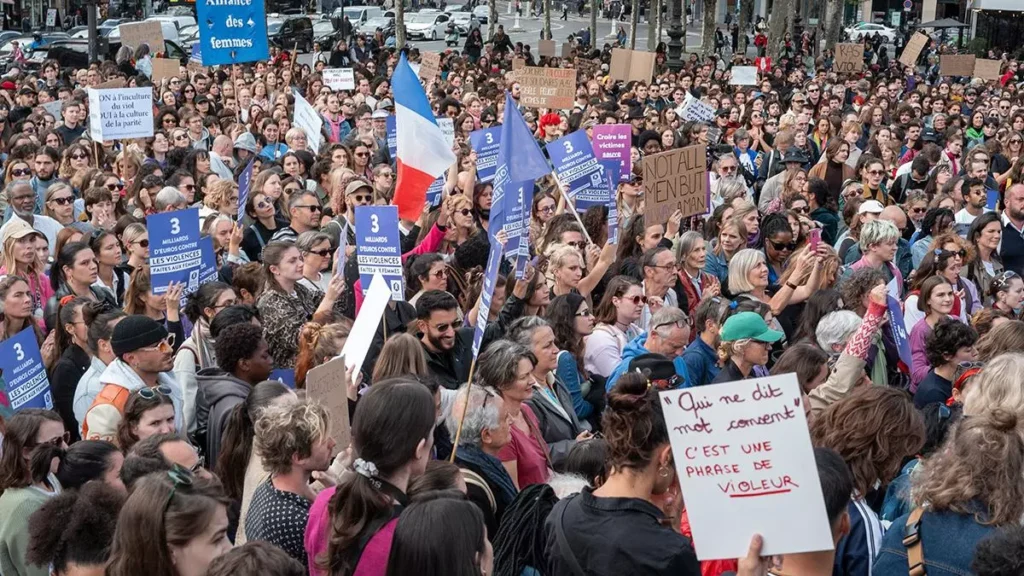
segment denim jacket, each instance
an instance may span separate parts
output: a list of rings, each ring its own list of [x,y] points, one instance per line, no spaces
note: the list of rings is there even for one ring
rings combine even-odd
[[[920,524],[924,563],[928,576],[966,576],[972,573],[970,567],[977,543],[997,528],[981,524],[972,516],[947,511],[939,512],[924,512]],[[883,537],[881,548],[874,564],[873,576],[901,576],[909,573],[907,550],[902,541],[909,514],[896,519]]]

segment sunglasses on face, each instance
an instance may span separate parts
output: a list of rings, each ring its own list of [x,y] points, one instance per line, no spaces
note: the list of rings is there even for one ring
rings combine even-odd
[[[135,244],[139,245],[140,247],[147,248],[149,247],[149,242],[148,238],[136,241]]]
[[[71,159],[76,160],[88,159],[89,158],[87,154],[81,153],[75,153],[70,156]]]
[[[869,170],[866,172],[870,175],[875,176],[881,176],[885,174],[884,170]]]
[[[582,241],[575,241],[566,243],[570,246],[576,247],[577,249],[582,251],[586,248],[587,244],[586,242],[581,240]]]
[[[436,271],[432,273],[429,275],[433,276],[438,279],[443,279],[447,277],[447,273],[446,269],[442,268],[442,269]]]
[[[68,444],[70,440],[70,432],[66,431],[60,435],[45,441],[40,442],[35,446],[47,445],[51,445],[55,447],[60,447]]]
[[[467,217],[471,215],[471,210],[469,209],[464,208],[464,209],[457,210],[456,212],[462,215]]]
[[[296,205],[295,208],[303,209],[307,209],[311,213],[317,213],[321,212],[321,207],[318,205]]]
[[[436,326],[435,331],[442,333],[446,333],[450,330],[454,331],[455,325],[447,323],[443,323]]]
[[[801,207],[796,207],[792,208],[792,210],[798,213],[803,214],[808,214],[810,211],[809,207],[805,206]]]
[[[647,301],[647,297],[644,295],[638,295],[630,297],[623,296],[622,298],[624,301],[631,302],[636,306],[640,306],[642,304],[646,305]]]
[[[51,201],[57,204],[62,206],[69,205],[73,204],[74,200],[74,196],[66,196],[68,197],[52,198]]]
[[[11,171],[11,174],[16,177],[19,176],[30,176],[32,173],[31,169],[26,168],[24,169],[15,169]]]
[[[917,214],[924,213],[928,210],[927,209],[926,207],[915,207],[911,209],[911,212]]]
[[[311,250],[306,253],[319,256],[325,258],[330,256],[332,252],[329,248],[324,250]]]
[[[364,203],[370,203],[372,200],[372,196],[367,194],[356,194],[352,196],[352,197],[355,202]]]
[[[782,243],[774,241],[769,241],[776,251],[794,251],[798,246],[796,242]]]
[[[124,189],[124,184],[120,182],[116,183],[110,183],[106,184],[106,187],[109,191],[122,190]]]

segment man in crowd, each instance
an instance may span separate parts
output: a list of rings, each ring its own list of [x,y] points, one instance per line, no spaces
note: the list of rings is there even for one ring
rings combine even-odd
[[[461,327],[458,323],[458,303],[452,295],[445,291],[431,290],[422,294],[416,305],[417,318],[416,325],[427,360],[428,371],[446,388],[455,389],[468,380],[468,373],[472,359],[472,345],[473,329]]]
[[[272,241],[281,241],[294,242],[302,232],[319,229],[321,209],[317,195],[313,192],[304,191],[290,195],[288,203],[290,220],[288,226],[282,228],[274,234]]]
[[[655,312],[651,319],[651,328],[645,333],[635,339],[624,348],[621,362],[607,379],[606,388],[611,391],[620,376],[630,369],[631,362],[640,355],[657,354],[663,356],[673,362],[682,387],[688,387],[690,381],[687,366],[682,356],[684,350],[689,342],[690,330],[688,319],[680,309],[666,305]]]

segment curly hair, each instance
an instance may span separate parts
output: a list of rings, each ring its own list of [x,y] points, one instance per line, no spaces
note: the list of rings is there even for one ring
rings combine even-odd
[[[295,376],[296,388],[303,389],[308,371],[320,365],[328,359],[340,354],[349,335],[352,325],[351,321],[347,321],[323,325],[316,322],[309,322],[303,325],[299,333],[299,347],[296,360]]]
[[[854,477],[854,485],[858,494],[865,495],[879,482],[886,483],[898,474],[904,458],[915,454],[925,443],[925,429],[923,419],[906,392],[892,388],[870,386],[858,388],[847,397],[830,406],[811,423],[811,439],[815,446],[833,449],[842,456],[849,466]]]
[[[609,395],[607,406],[602,416],[602,428],[608,443],[608,471],[612,472],[627,469],[642,469],[650,463],[657,448],[669,442],[668,430],[656,390],[648,387],[646,375],[630,372],[622,375]]]
[[[203,206],[217,210],[228,201],[232,193],[238,188],[237,184],[230,180],[221,179],[211,184],[206,188],[203,200]]]
[[[985,525],[1017,524],[1024,513],[1024,484],[1020,481],[1024,473],[1024,432],[1018,426],[1018,417],[1013,411],[997,408],[961,421],[944,447],[922,461],[923,472],[912,477],[913,488],[911,494],[916,506],[928,505],[933,511],[951,511],[963,515],[973,515],[976,522]],[[982,504],[980,513],[977,505],[978,501]]]
[[[881,284],[885,284],[885,276],[880,270],[866,267],[855,271],[839,285],[845,307],[862,315],[865,312],[863,302],[864,297],[868,295],[872,289]]]
[[[263,340],[262,328],[251,323],[242,323],[232,324],[221,331],[215,341],[214,348],[218,366],[226,372],[232,373],[236,370],[238,363],[254,356]]]
[[[994,328],[997,319],[1011,320],[1010,316],[1006,312],[993,308],[982,308],[971,317],[970,322],[977,332],[980,340]]]
[[[55,574],[66,574],[68,565],[91,566],[104,566],[107,562],[117,523],[118,515],[124,503],[126,496],[116,489],[102,482],[91,482],[84,485],[78,490],[67,490],[47,500],[28,520],[28,535],[29,539],[26,557],[29,563],[39,566],[51,566]]]
[[[965,347],[973,347],[978,338],[977,333],[972,327],[952,318],[946,318],[941,320],[927,336],[925,343],[925,351],[928,362],[933,368],[946,364],[955,357],[958,350]]]
[[[1024,322],[1012,319],[993,328],[982,338],[977,342],[978,359],[983,362],[989,362],[1006,353],[1024,352]]]
[[[971,573],[980,576],[1016,576],[1024,571],[1024,526],[1010,524],[991,533],[980,541],[975,548],[974,558],[970,566]]]
[[[314,444],[330,436],[330,418],[325,408],[317,402],[296,399],[295,401],[267,406],[254,423],[255,441],[254,448],[261,458],[265,468],[272,474],[287,473],[292,467],[292,457],[297,454],[301,459],[311,455]]]

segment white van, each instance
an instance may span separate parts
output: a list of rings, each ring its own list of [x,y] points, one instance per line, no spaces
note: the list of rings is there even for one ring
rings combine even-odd
[[[195,26],[197,23],[195,18],[190,15],[177,15],[161,14],[159,15],[155,15],[146,19],[149,21],[159,21],[163,22],[165,21],[174,23],[179,30],[187,26]]]
[[[378,6],[348,6],[336,9],[332,15],[332,18],[340,19],[342,15],[347,16],[354,29],[365,23],[371,18],[382,17],[384,14],[382,9]]]
[[[163,36],[165,40],[169,40],[178,43],[179,41],[179,31],[177,26],[174,22],[167,20],[157,20],[160,24]],[[107,38],[110,43],[120,43],[121,34],[120,25],[111,31]],[[122,24],[129,24],[132,22],[126,22]],[[163,47],[158,51],[163,51]]]

